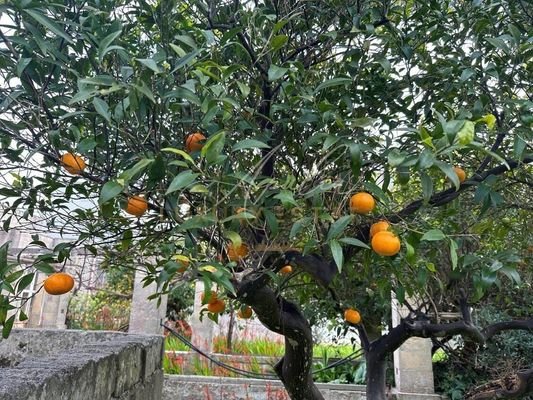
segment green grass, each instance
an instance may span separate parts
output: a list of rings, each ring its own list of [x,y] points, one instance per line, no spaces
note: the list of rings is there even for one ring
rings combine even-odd
[[[169,335],[165,339],[165,350],[172,351],[190,351],[190,348],[182,342],[177,338]]]
[[[231,351],[226,348],[226,337],[218,337],[214,339],[214,352],[219,353],[258,356],[282,357],[284,353],[284,344],[281,342],[272,341],[265,339],[260,339],[237,341],[233,343]],[[323,359],[326,352],[327,358],[342,358],[351,354],[356,350],[350,345],[315,344],[313,350],[314,357]],[[165,349],[173,351],[189,351],[190,349],[178,339],[170,336],[165,339]]]

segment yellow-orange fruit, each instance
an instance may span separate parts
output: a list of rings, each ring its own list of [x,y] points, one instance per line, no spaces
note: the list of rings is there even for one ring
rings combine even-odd
[[[243,319],[247,319],[251,318],[252,314],[252,310],[251,307],[247,306],[240,309],[237,314],[239,318]]]
[[[175,255],[174,258],[177,264],[180,265],[180,266],[177,271],[178,272],[182,273],[186,271],[190,264],[190,261],[188,257],[187,256],[179,255]]]
[[[357,324],[361,322],[361,317],[359,312],[353,309],[346,309],[344,313],[344,320],[352,324]]]
[[[371,212],[375,207],[375,201],[373,197],[368,193],[364,192],[360,192],[351,196],[350,201],[350,205],[349,205],[351,212],[362,214],[367,214]]]
[[[371,242],[372,249],[379,255],[384,256],[392,256],[398,253],[400,249],[401,245],[399,238],[393,233],[388,231],[382,231],[375,234]]]
[[[202,304],[210,304],[215,302],[218,301],[218,296],[216,292],[211,292],[210,295],[208,302],[206,299],[206,294],[204,291],[201,296],[201,300]]]
[[[457,175],[460,182],[460,183],[464,182],[466,178],[466,174],[464,170],[462,168],[458,167],[454,167],[454,170]]]
[[[371,238],[377,233],[382,231],[386,231],[390,228],[390,224],[386,221],[385,220],[381,220],[371,225],[370,232],[370,238]]]
[[[61,295],[66,293],[70,291],[74,286],[74,280],[72,276],[68,274],[63,272],[51,274],[44,282],[44,290],[48,293],[52,295]]]
[[[125,210],[127,213],[135,216],[140,217],[146,212],[148,208],[148,205],[147,200],[140,196],[133,196],[128,198],[127,204]]]
[[[203,141],[205,141],[206,137],[201,133],[200,132],[196,132],[191,134],[187,136],[185,143],[186,150],[190,153],[201,150],[204,144]]]
[[[225,302],[222,300],[217,300],[213,302],[210,302],[207,307],[208,311],[212,313],[222,313],[225,309]]]
[[[86,165],[84,160],[81,156],[70,153],[66,153],[61,156],[61,163],[68,172],[72,174],[81,174],[84,169],[85,169]]]
[[[236,247],[232,244],[229,244],[226,249],[227,254],[229,259],[232,261],[238,261],[243,258],[245,258],[248,254],[249,253],[248,246],[244,244],[240,244],[242,245]]]
[[[287,275],[293,272],[292,266],[288,265],[287,265],[280,269],[279,273],[283,275]]]

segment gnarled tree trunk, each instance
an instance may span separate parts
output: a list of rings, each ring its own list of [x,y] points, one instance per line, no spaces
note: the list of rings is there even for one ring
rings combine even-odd
[[[310,325],[297,306],[279,296],[267,285],[269,278],[266,274],[248,274],[237,287],[237,297],[242,301],[252,307],[260,320],[267,328],[285,337],[285,354],[275,367],[275,371],[284,385],[292,400],[324,400],[324,398],[314,383],[312,377],[313,340]]]

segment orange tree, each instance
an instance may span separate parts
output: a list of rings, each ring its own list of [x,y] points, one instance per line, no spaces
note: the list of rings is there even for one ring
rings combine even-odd
[[[468,206],[470,215],[483,220],[491,207],[502,207],[511,194],[507,183],[511,181],[527,196],[530,187],[531,131],[531,16],[523,0],[484,2],[374,0],[340,1],[173,1],[73,0],[66,2],[19,0],[2,2],[0,132],[4,229],[30,222],[33,230],[59,231],[69,239],[35,262],[35,268],[51,272],[50,262],[64,262],[72,248],[80,247],[115,258],[145,255],[148,282],[156,281],[162,294],[177,280],[203,280],[209,288],[213,282],[233,300],[249,305],[264,325],[286,337],[285,355],[275,369],[293,399],[322,399],[311,375],[312,337],[309,323],[297,303],[316,307],[315,313],[333,320],[349,308],[357,309],[362,321],[349,329],[358,330],[368,366],[368,399],[385,399],[385,358],[409,337],[465,334],[482,343],[503,329],[531,329],[531,320],[508,321],[481,330],[472,323],[468,304],[480,300],[501,273],[519,281],[512,256],[493,268],[489,255],[472,261],[467,235],[446,211]],[[0,279],[9,294],[0,298],[0,320],[7,335],[15,317],[5,318],[11,300],[28,283],[5,260],[6,244],[0,256]],[[391,293],[412,311],[384,336],[380,327],[388,323]],[[462,319],[446,325],[439,320],[439,294],[449,295],[462,313]],[[391,229],[369,237],[371,223],[384,219]],[[439,274],[436,257],[445,257],[453,274]],[[279,278],[276,272],[290,263],[295,273]],[[365,191],[364,200],[351,197]]]

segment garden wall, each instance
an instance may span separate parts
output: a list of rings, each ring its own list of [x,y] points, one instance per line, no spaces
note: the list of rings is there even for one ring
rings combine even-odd
[[[0,340],[0,399],[7,400],[161,400],[163,376],[161,361],[163,352],[163,338],[158,336],[134,335],[115,332],[27,329],[13,330],[8,340]]]
[[[162,400],[290,400],[281,383],[277,381],[220,377],[175,375],[165,375]],[[360,385],[316,384],[326,400],[365,400],[365,386]],[[396,393],[393,398],[397,400],[435,400],[446,399],[438,395],[404,393]]]

